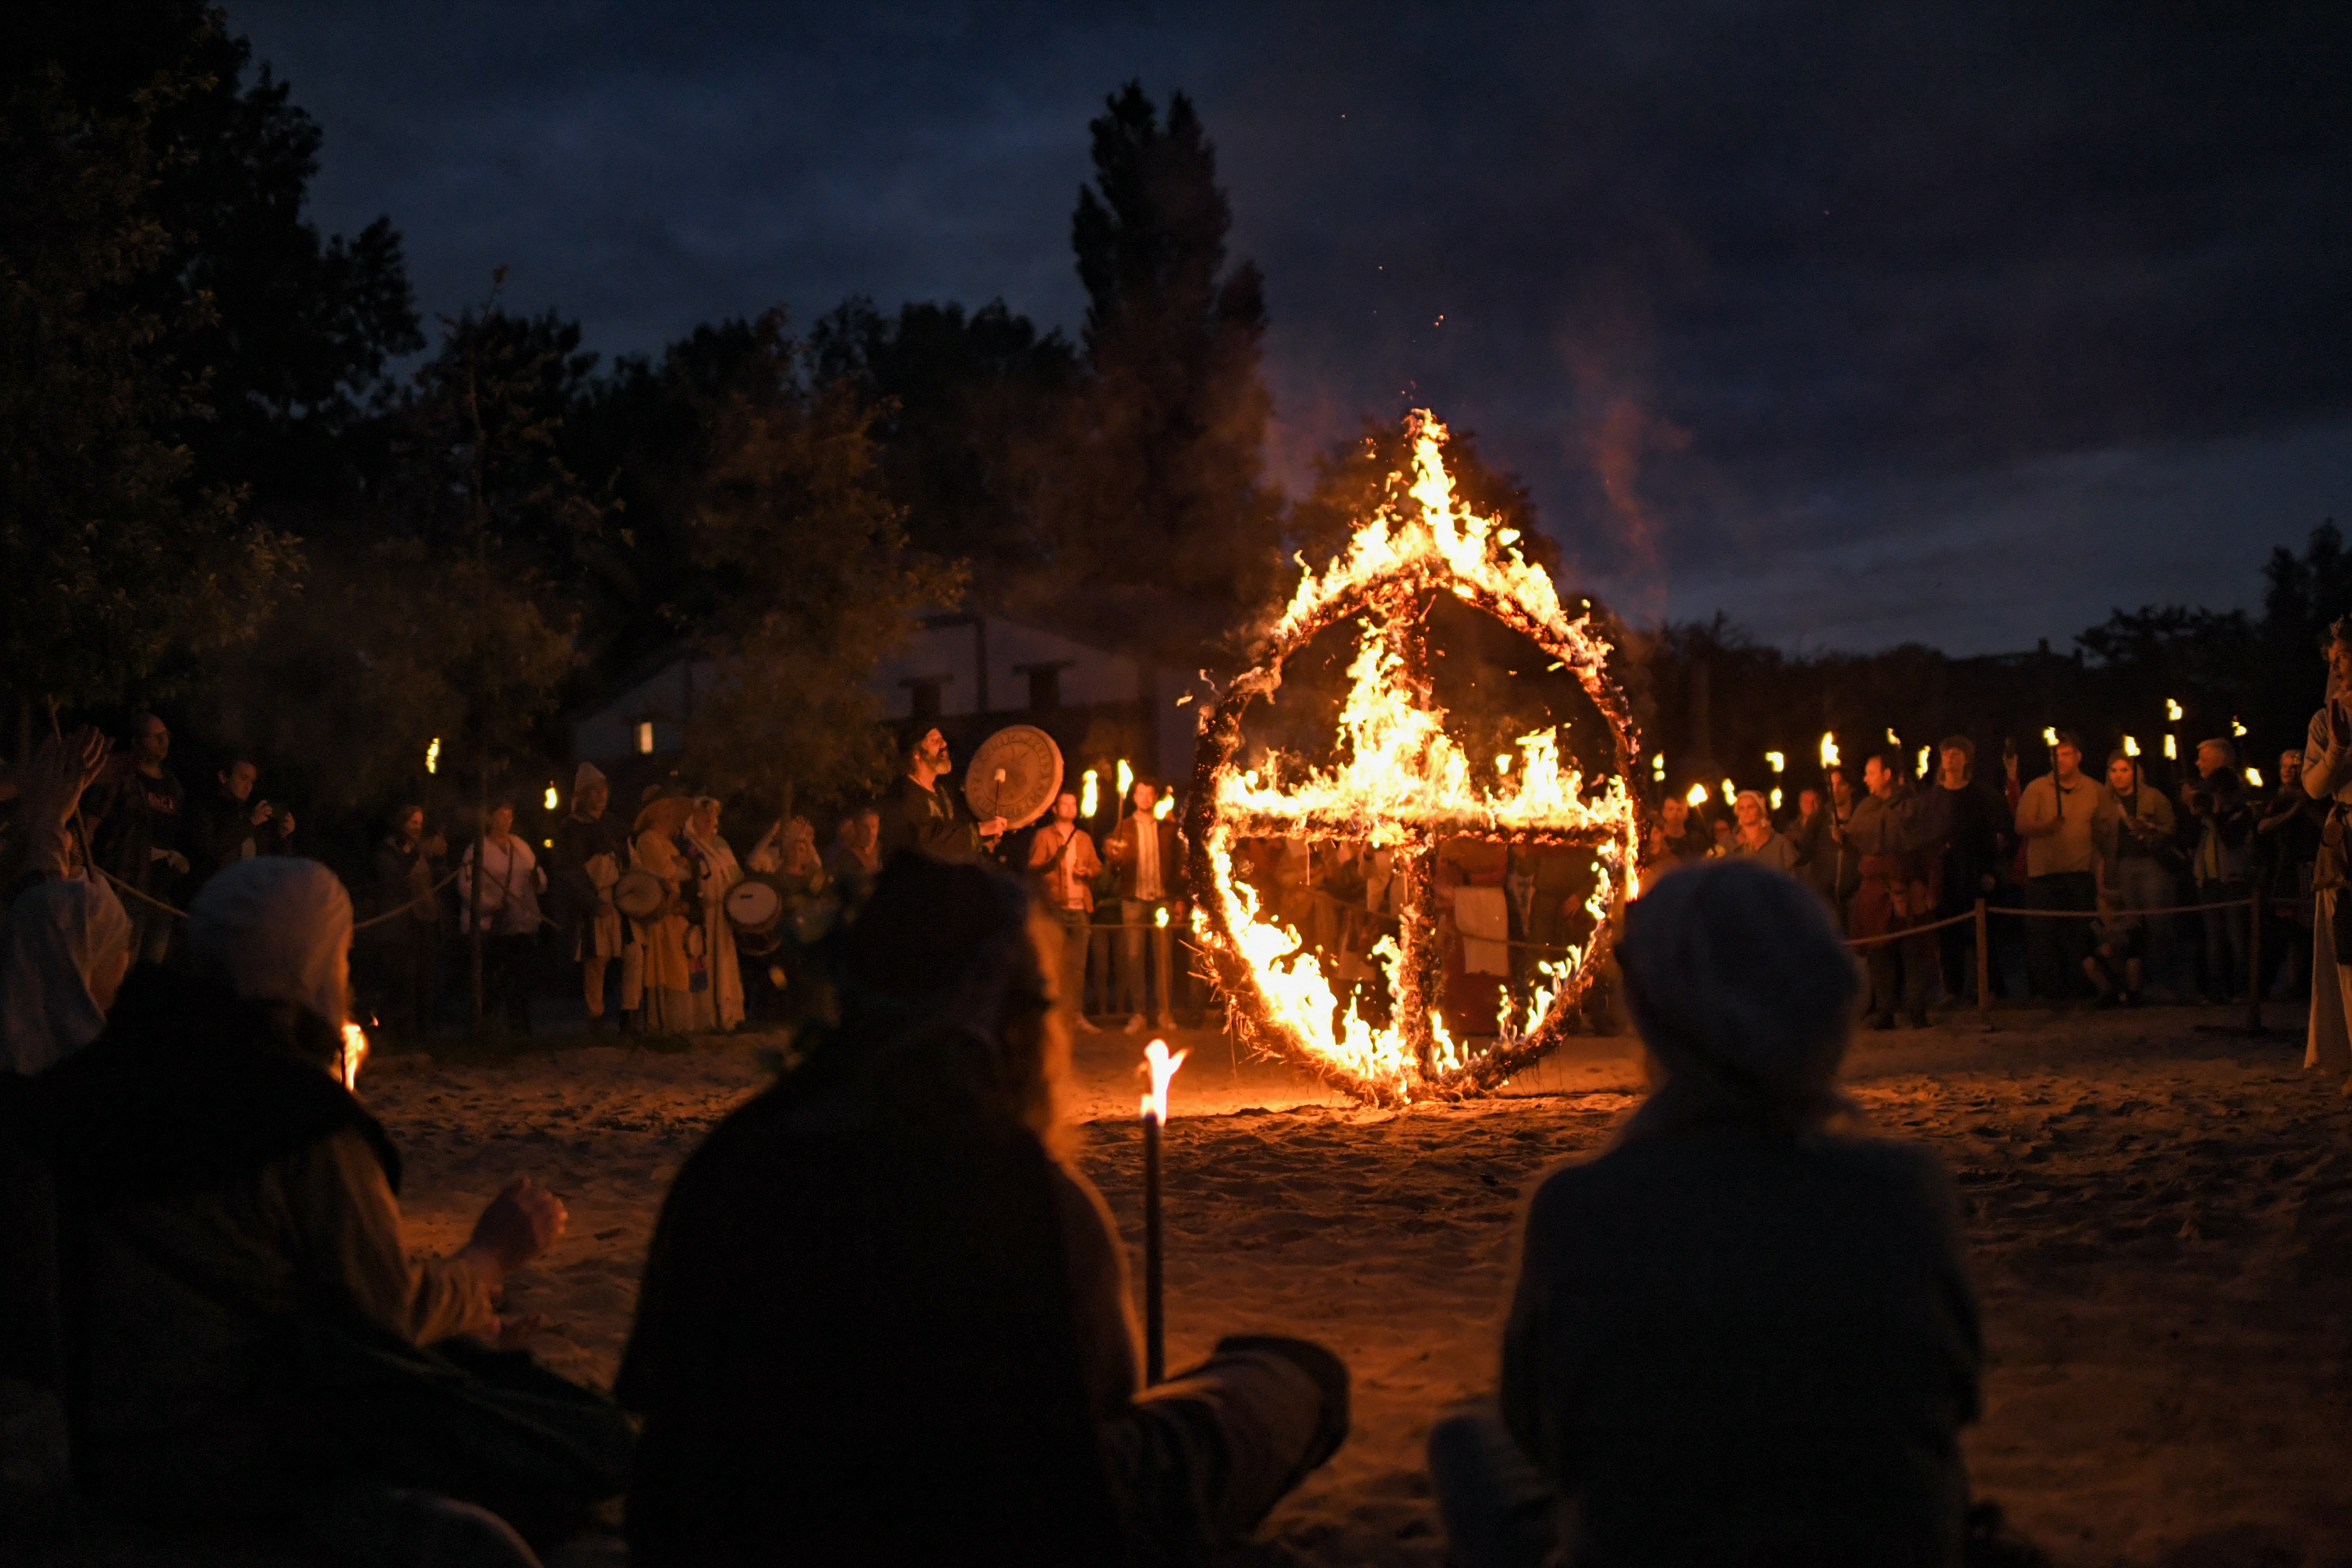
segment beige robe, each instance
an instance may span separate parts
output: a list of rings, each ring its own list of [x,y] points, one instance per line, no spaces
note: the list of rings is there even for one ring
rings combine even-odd
[[[647,1028],[664,1032],[687,1032],[696,1028],[687,944],[690,922],[683,916],[666,911],[635,923],[643,953],[643,1009]],[[667,836],[650,827],[635,839],[635,864],[662,881],[666,894],[676,898],[681,891],[688,869]]]
[[[743,870],[724,837],[713,834],[708,840],[694,834],[690,826],[685,831],[708,865],[698,890],[709,987],[693,995],[692,1004],[696,1031],[731,1030],[745,1020],[745,998],[731,924],[724,910],[727,892],[743,879]]]

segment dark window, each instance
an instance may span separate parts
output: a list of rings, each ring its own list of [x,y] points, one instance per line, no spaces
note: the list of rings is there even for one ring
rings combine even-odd
[[[1059,667],[1034,668],[1027,672],[1029,689],[1029,707],[1034,710],[1052,710],[1060,707],[1059,679]]]

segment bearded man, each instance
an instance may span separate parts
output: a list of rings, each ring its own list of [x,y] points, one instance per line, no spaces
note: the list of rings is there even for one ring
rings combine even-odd
[[[1002,816],[976,822],[957,792],[940,786],[953,763],[944,734],[934,726],[906,750],[904,775],[880,803],[881,826],[878,846],[881,863],[885,865],[901,849],[914,849],[932,858],[950,863],[973,863],[980,859],[983,845],[992,847],[1008,827]]]

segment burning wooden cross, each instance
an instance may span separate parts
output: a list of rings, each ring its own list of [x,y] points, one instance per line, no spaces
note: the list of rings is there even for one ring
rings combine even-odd
[[[1412,417],[1413,474],[1391,476],[1387,501],[1360,526],[1347,553],[1319,574],[1311,569],[1247,669],[1203,718],[1186,822],[1199,931],[1234,1028],[1261,1051],[1290,1058],[1366,1100],[1389,1103],[1488,1089],[1551,1049],[1606,953],[1612,915],[1637,889],[1640,822],[1632,774],[1638,747],[1628,702],[1604,669],[1612,650],[1588,614],[1570,619],[1548,575],[1514,549],[1517,532],[1460,507],[1442,459],[1443,427],[1423,412]],[[1597,883],[1586,908],[1596,922],[1587,943],[1549,970],[1559,986],[1539,996],[1531,1027],[1479,1054],[1448,1038],[1436,1005],[1442,958],[1436,939],[1436,862],[1441,845],[1452,837],[1591,850]],[[1578,679],[1603,720],[1615,764],[1591,790],[1549,729],[1520,738],[1521,758],[1483,787],[1433,700],[1424,624],[1431,602],[1445,594],[1527,636]],[[1296,932],[1261,918],[1255,889],[1235,884],[1231,859],[1239,839],[1269,837],[1343,841],[1396,852],[1399,938],[1374,950],[1389,961],[1392,1022],[1376,1025],[1336,997]],[[1365,625],[1340,721],[1341,763],[1280,781],[1235,771],[1244,710],[1279,687],[1284,661],[1323,630],[1346,619]]]
[[[1153,1039],[1145,1049],[1151,1087],[1140,1102],[1144,1152],[1146,1383],[1154,1385],[1164,1379],[1163,1247],[1161,1222],[1161,1138],[1168,1112],[1168,1086],[1188,1053],[1180,1049],[1171,1056],[1164,1040]]]

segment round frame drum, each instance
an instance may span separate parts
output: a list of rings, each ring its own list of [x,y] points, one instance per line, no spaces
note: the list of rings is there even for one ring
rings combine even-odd
[[[1052,735],[1034,726],[1015,724],[989,737],[975,752],[967,767],[963,793],[975,816],[983,820],[999,816],[1007,820],[1009,829],[1020,829],[1045,814],[1059,792],[1064,772],[1064,759]]]
[[[614,908],[625,916],[633,920],[644,921],[658,914],[667,900],[661,880],[651,872],[642,868],[633,868],[620,874],[613,886],[612,898]]]
[[[724,911],[734,931],[739,950],[756,954],[771,952],[782,941],[775,932],[784,915],[787,902],[782,888],[775,879],[764,873],[751,873],[727,891],[723,902]]]

